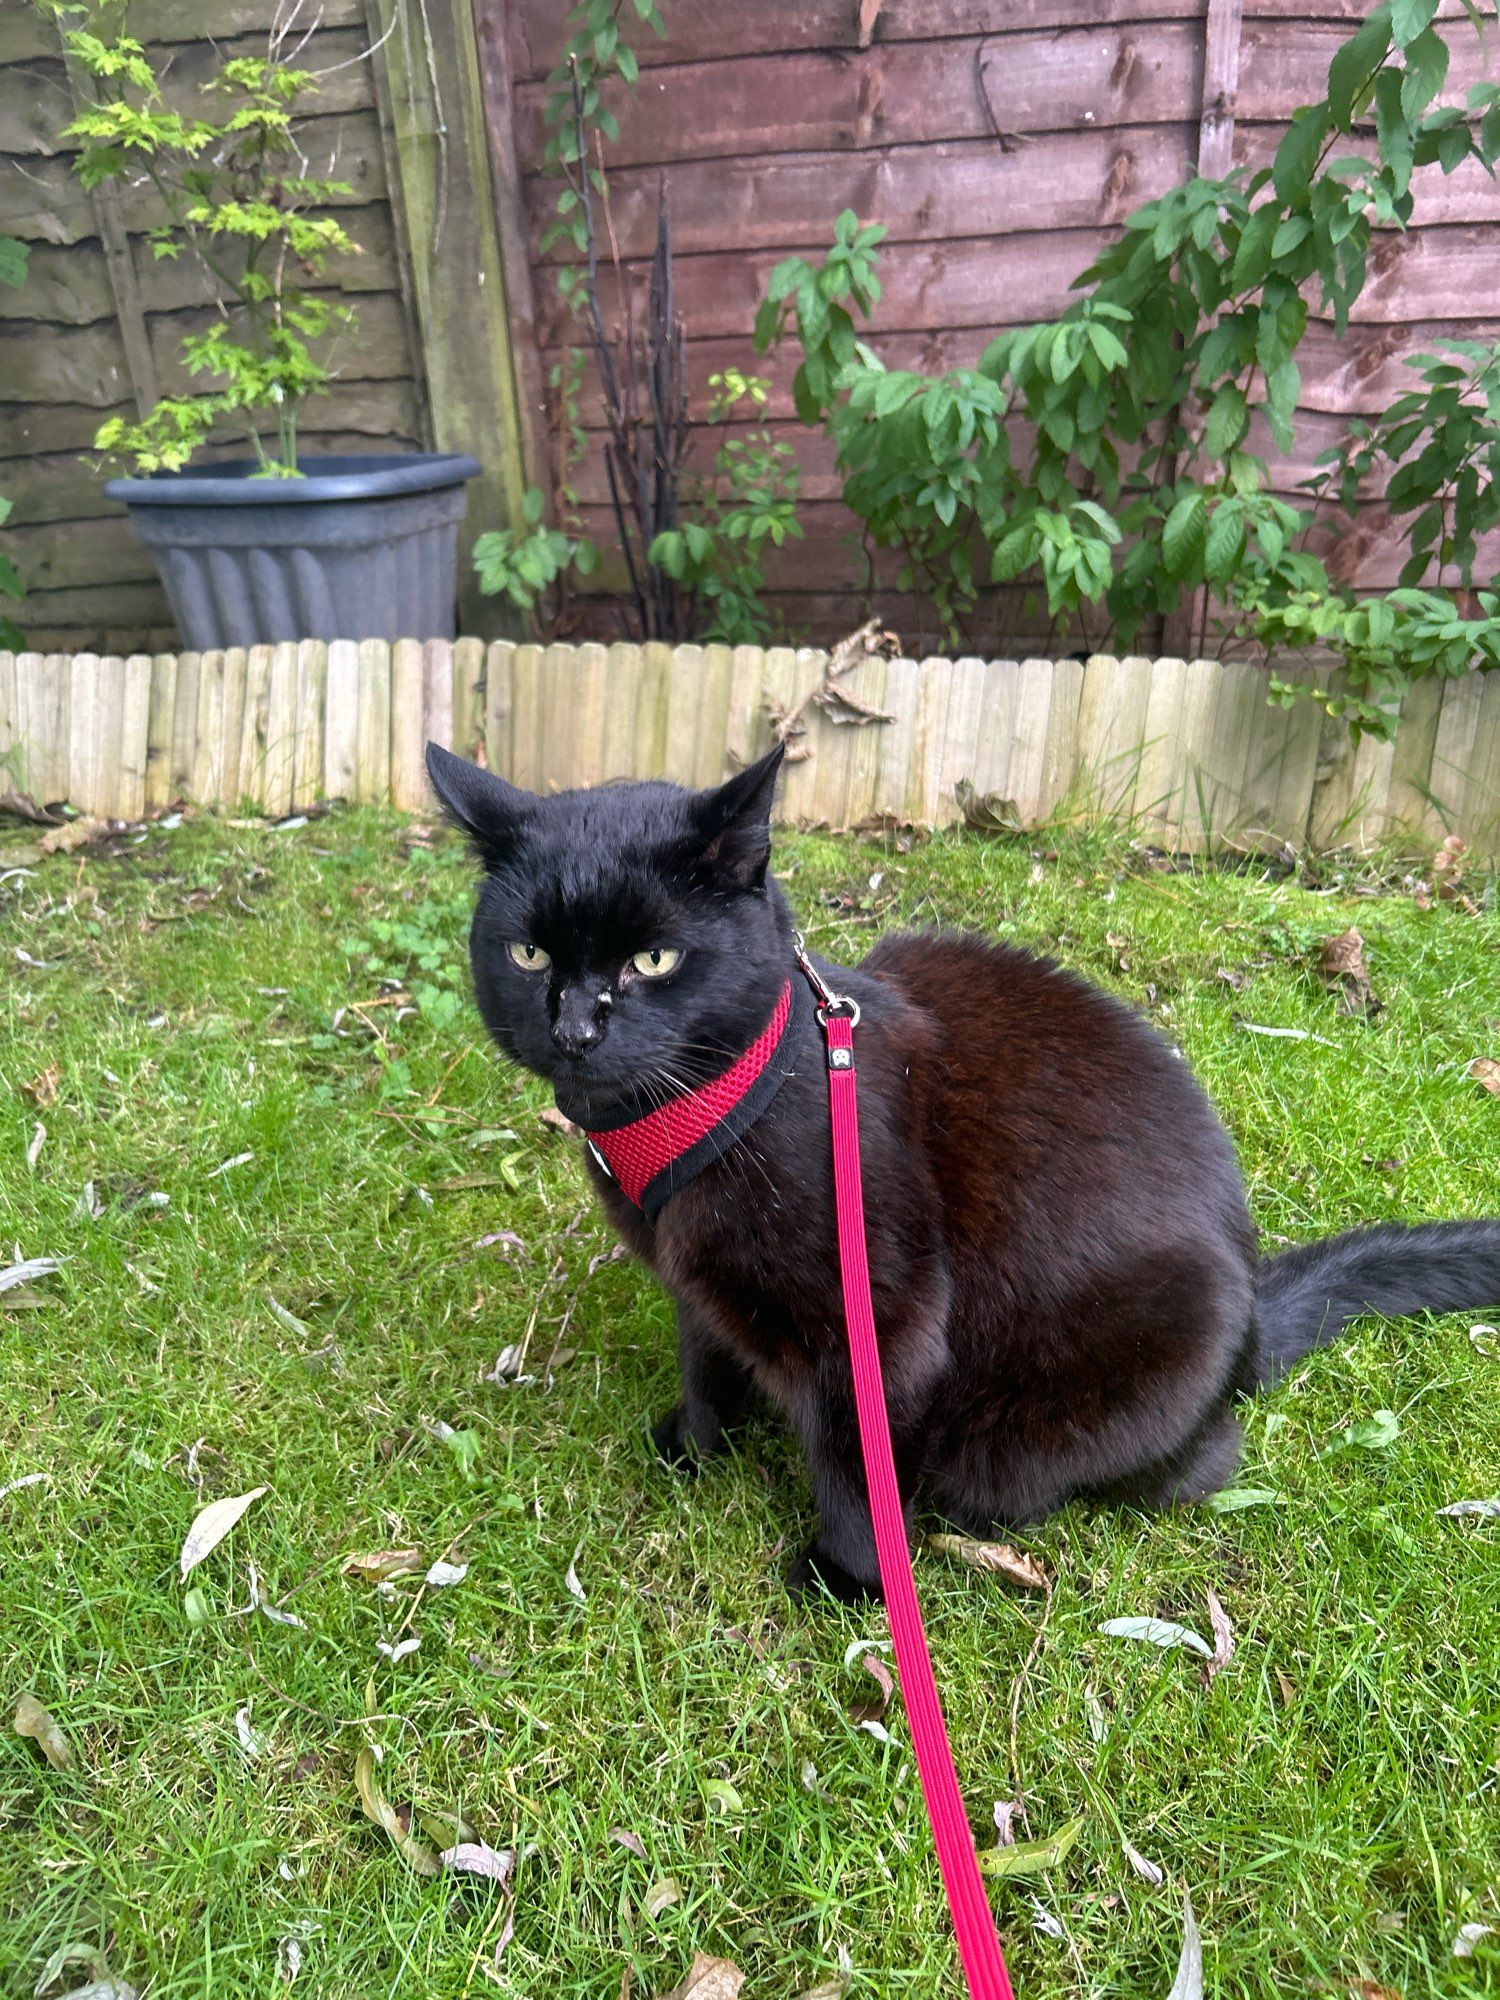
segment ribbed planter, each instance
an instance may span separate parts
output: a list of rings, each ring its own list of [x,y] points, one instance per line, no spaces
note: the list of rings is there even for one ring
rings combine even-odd
[[[460,453],[308,458],[296,479],[253,478],[254,461],[239,461],[106,483],[106,495],[127,505],[138,534],[151,550],[186,649],[197,651],[304,639],[453,638],[454,630],[456,535],[466,507],[465,483],[481,470],[476,461]]]

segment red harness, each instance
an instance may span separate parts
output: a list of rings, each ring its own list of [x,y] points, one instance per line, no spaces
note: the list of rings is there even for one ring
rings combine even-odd
[[[818,1002],[816,1016],[826,1043],[838,1249],[859,1429],[879,1567],[915,1757],[967,1985],[973,2000],[1013,2000],[942,1715],[912,1571],[908,1535],[896,1472],[873,1313],[861,1179],[853,1034],[861,1016],[857,1002],[830,990],[797,938],[797,962]],[[789,980],[766,1027],[753,1045],[716,1081],[671,1101],[645,1118],[588,1137],[596,1156],[634,1204],[653,1217],[669,1194],[726,1149],[757,1115],[790,1068],[776,1061],[795,1013],[808,1003],[804,987]]]
[[[765,1028],[747,1050],[716,1078],[694,1090],[675,1097],[646,1116],[609,1129],[588,1131],[587,1138],[596,1157],[632,1202],[653,1220],[668,1196],[681,1190],[704,1167],[723,1154],[762,1112],[788,1074],[788,1030],[794,1016],[807,1010],[794,1004],[794,983],[788,978]]]

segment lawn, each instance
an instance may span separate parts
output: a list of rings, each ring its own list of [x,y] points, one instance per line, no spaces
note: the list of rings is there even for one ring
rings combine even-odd
[[[469,869],[456,841],[387,814],[336,812],[284,830],[204,819],[29,863],[34,830],[0,835],[0,1259],[53,1258],[61,1267],[4,1294],[0,1472],[0,1503],[0,1996],[28,1996],[56,1951],[86,1947],[151,2000],[302,1994],[656,2000],[706,1951],[744,1968],[746,2000],[837,1993],[916,2000],[959,1992],[904,1721],[860,1662],[882,1616],[790,1605],[779,1579],[808,1522],[797,1459],[769,1428],[688,1488],[653,1463],[646,1425],[674,1396],[672,1314],[646,1273],[613,1257],[570,1137],[544,1122],[545,1093],[491,1056],[466,996],[462,949]],[[1500,1991],[1500,1933],[1453,1954],[1462,1926],[1500,1925],[1500,1520],[1440,1515],[1448,1502],[1500,1493],[1500,1339],[1460,1319],[1362,1326],[1248,1411],[1243,1509],[1164,1517],[1072,1510],[1026,1540],[1053,1580],[1050,1600],[928,1551],[918,1571],[967,1801],[988,1845],[993,1803],[1023,1798],[1022,1838],[1084,1823],[1060,1864],[992,1887],[1020,1996],[1167,1996],[1192,1896],[1209,1995],[1457,1996]],[[816,944],[837,957],[898,922],[952,921],[1048,949],[1144,1006],[1194,1063],[1238,1137],[1262,1230],[1293,1240],[1369,1218],[1500,1213],[1500,1102],[1465,1070],[1500,1049],[1500,918],[1330,875],[1313,887],[1266,872],[1174,874],[1116,840],[1031,842],[948,835],[919,846],[787,839],[777,864]],[[399,1837],[443,1844],[445,1814],[519,1857],[512,1883],[420,1873],[359,1804],[354,1765],[367,1745]],[[1211,1589],[1234,1627],[1234,1658],[1206,1685],[1199,1655],[1100,1634],[1106,1620],[1153,1615],[1208,1633]],[[1318,943],[1358,924],[1380,1013],[1345,1015],[1317,975]],[[184,1583],[178,1553],[201,1506],[268,1488]],[[24,1692],[50,1710],[75,1757],[59,1772],[11,1724]],[[415,1550],[383,1587],[349,1558]]]

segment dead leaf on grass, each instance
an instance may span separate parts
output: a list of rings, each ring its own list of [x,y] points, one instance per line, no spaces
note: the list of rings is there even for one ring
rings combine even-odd
[[[33,1280],[56,1272],[64,1260],[47,1257],[18,1261],[0,1269],[0,1295],[27,1284]]]
[[[1460,1958],[1469,1958],[1474,1956],[1474,1946],[1483,1937],[1495,1934],[1496,1926],[1471,1921],[1461,1926],[1452,1944],[1452,1956]]]
[[[881,1697],[878,1713],[883,1715],[892,1700],[895,1690],[895,1683],[892,1674],[877,1654],[867,1651],[862,1655],[861,1664],[864,1669],[877,1683]]]
[[[369,1819],[387,1832],[392,1842],[417,1875],[434,1878],[441,1872],[437,1854],[422,1840],[414,1835],[385,1797],[378,1783],[374,1751],[367,1747],[357,1755],[354,1775],[356,1788],[362,1808]]]
[[[503,1888],[509,1884],[515,1871],[517,1857],[515,1849],[495,1850],[482,1841],[466,1841],[442,1851],[437,1858],[443,1868],[450,1872],[474,1875],[493,1881]]]
[[[1206,1592],[1215,1647],[1202,1668],[1204,1686],[1209,1685],[1217,1674],[1228,1664],[1233,1656],[1235,1644],[1232,1626],[1217,1595],[1211,1587]]]
[[[58,2000],[137,2000],[136,1989],[111,1975],[104,1953],[96,1947],[70,1943],[55,1950],[49,1957],[35,1981],[33,1993],[41,1997],[56,1983],[69,1967],[83,1968],[89,1975],[87,1983],[60,1996]]]
[[[14,1713],[13,1726],[18,1734],[35,1742],[48,1764],[55,1770],[68,1771],[75,1767],[76,1761],[72,1746],[52,1716],[28,1691],[20,1697]]]
[[[242,1495],[224,1497],[211,1503],[200,1511],[193,1521],[180,1553],[180,1574],[183,1579],[218,1545],[252,1504],[269,1489],[262,1485]]]
[[[1500,1517],[1500,1496],[1482,1499],[1466,1499],[1452,1503],[1437,1510],[1439,1516],[1454,1517]]]
[[[848,1982],[845,1978],[835,1977],[798,1996],[798,2000],[841,2000],[847,1990]]]
[[[1480,1057],[1471,1061],[1467,1068],[1466,1074],[1492,1095],[1500,1096],[1500,1060],[1492,1057]]]
[[[58,1064],[54,1062],[29,1083],[21,1085],[22,1093],[31,1098],[37,1108],[43,1108],[55,1101],[61,1072]]]
[[[416,1574],[422,1570],[422,1554],[417,1549],[384,1549],[349,1556],[341,1565],[339,1573],[367,1583],[378,1584],[398,1577]]]
[[[1383,1004],[1374,994],[1363,954],[1365,941],[1357,928],[1350,927],[1346,932],[1324,939],[1320,947],[1319,972],[1325,984],[1340,994],[1338,1012],[1350,1016],[1362,1014],[1372,1016],[1381,1010]]]
[[[1159,1865],[1147,1858],[1127,1840],[1122,1840],[1123,1851],[1133,1870],[1138,1877],[1152,1886],[1158,1886],[1164,1881],[1164,1872]]]
[[[1403,1996],[1397,1992],[1378,1983],[1372,1979],[1364,1978],[1353,1983],[1347,1988],[1349,2000],[1403,2000]]]
[[[625,1828],[617,1826],[609,1829],[609,1839],[644,1861],[647,1857],[647,1851],[644,1843],[638,1835]]]
[[[929,1546],[938,1552],[955,1556],[969,1565],[986,1572],[1000,1575],[1020,1587],[1046,1591],[1050,1586],[1050,1580],[1044,1567],[1038,1559],[1006,1543],[983,1542],[954,1534],[945,1533],[928,1536]]]
[[[537,1113],[540,1122],[571,1138],[579,1136],[582,1128],[569,1118],[555,1106],[546,1106]]]
[[[1178,1623],[1151,1617],[1128,1617],[1109,1620],[1099,1628],[1101,1634],[1146,1642],[1164,1650],[1183,1648],[1197,1652],[1206,1659],[1213,1658],[1213,1649],[1198,1633]]]
[[[1184,1937],[1176,1975],[1166,2000],[1203,2000],[1201,1938],[1189,1895],[1185,1889],[1183,1901]]]
[[[745,1977],[744,1973],[731,1962],[700,1953],[695,1956],[686,1978],[668,1994],[662,2000],[737,2000]]]
[[[85,815],[50,830],[41,837],[40,846],[42,853],[49,854],[73,852],[109,831],[108,822],[102,819]]]
[[[648,1889],[642,1906],[647,1917],[654,1919],[667,1909],[679,1903],[682,1899],[680,1887],[673,1878],[661,1878]]]

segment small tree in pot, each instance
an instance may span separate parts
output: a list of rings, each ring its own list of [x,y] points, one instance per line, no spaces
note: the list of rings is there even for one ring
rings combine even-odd
[[[338,181],[313,176],[295,135],[296,113],[318,79],[284,59],[275,40],[266,56],[226,60],[207,88],[225,103],[220,118],[186,117],[166,105],[158,77],[139,42],[74,29],[65,39],[77,71],[92,81],[92,100],[66,131],[81,142],[75,169],[85,184],[144,176],[157,191],[165,216],[148,237],[157,259],[192,255],[204,273],[217,317],[182,340],[180,355],[195,388],[162,399],[142,419],[110,418],[96,433],[95,447],[135,475],[109,481],[106,494],[125,502],[155,557],[183,639],[195,649],[311,637],[452,636],[456,529],[477,462],[458,454],[409,454],[300,459],[298,437],[302,407],[330,381],[336,340],[354,329],[354,309],[319,286],[331,259],[359,254],[328,203],[351,190]],[[223,426],[244,424],[254,456],[205,466],[194,454]]]

